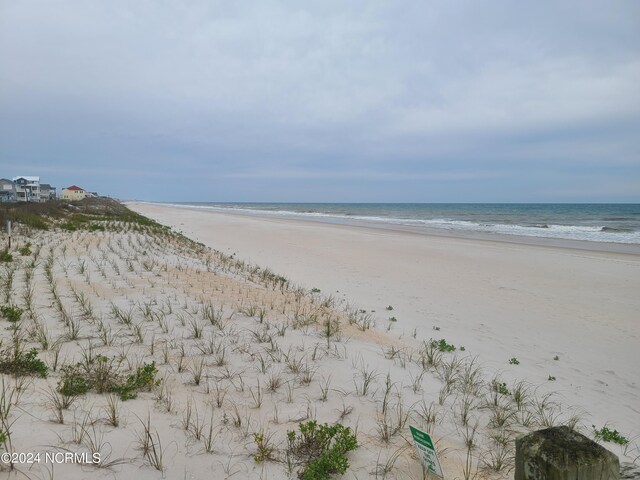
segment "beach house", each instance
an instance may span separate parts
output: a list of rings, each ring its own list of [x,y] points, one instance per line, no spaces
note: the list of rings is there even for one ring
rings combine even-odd
[[[16,191],[16,198],[18,202],[41,202],[40,193],[40,177],[36,176],[19,176],[13,178]]]
[[[0,202],[16,202],[16,191],[14,182],[8,179],[2,178],[0,181]]]
[[[61,197],[63,200],[76,201],[84,199],[87,195],[85,190],[75,185],[71,186],[63,189],[61,193]]]
[[[44,184],[44,183],[40,185],[40,193],[41,201],[55,200],[56,198],[56,187],[54,187],[49,184]]]

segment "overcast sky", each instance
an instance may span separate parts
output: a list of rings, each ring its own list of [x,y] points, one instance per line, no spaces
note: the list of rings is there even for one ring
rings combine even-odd
[[[37,175],[60,188],[73,184],[120,198],[168,201],[561,202],[640,201],[640,1],[610,1],[348,1],[127,1],[0,0],[0,176]]]

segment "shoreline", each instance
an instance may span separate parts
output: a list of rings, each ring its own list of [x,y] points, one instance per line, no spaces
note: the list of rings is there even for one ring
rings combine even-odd
[[[256,211],[245,211],[241,209],[229,209],[213,207],[202,207],[185,204],[177,204],[131,200],[122,202],[128,205],[140,204],[188,210],[198,212],[263,219],[276,221],[280,219],[301,222],[308,222],[314,224],[320,224],[410,233],[418,235],[503,243],[534,246],[545,248],[559,248],[595,252],[635,255],[640,255],[640,244],[569,239],[556,237],[532,236],[439,228],[435,227],[378,222],[373,220],[351,219],[332,217],[305,217],[301,215],[277,215],[261,214]]]

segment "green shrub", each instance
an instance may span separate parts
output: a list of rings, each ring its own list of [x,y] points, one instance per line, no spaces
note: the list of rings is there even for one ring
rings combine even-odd
[[[113,391],[118,394],[123,401],[136,398],[137,396],[137,392],[143,390],[148,390],[155,386],[159,385],[160,381],[155,379],[155,377],[158,371],[154,362],[139,367],[135,373],[128,376],[125,382],[119,385],[115,385]]]
[[[30,250],[31,243],[27,243],[27,244],[20,248],[19,251],[22,256],[30,256],[32,253],[31,248]]]
[[[0,262],[6,262],[4,263],[12,262],[13,260],[13,256],[9,253],[8,248],[6,248],[0,252]]]
[[[139,391],[147,390],[160,383],[155,377],[158,371],[155,362],[141,366],[132,374],[124,378],[118,372],[113,360],[103,355],[98,355],[89,363],[79,363],[75,365],[69,365],[61,368],[62,377],[58,385],[58,390],[61,394],[69,396],[79,396],[94,390],[98,393],[116,393],[124,401],[136,398]]]
[[[509,364],[514,365],[519,365],[520,363],[520,362],[516,357],[512,357],[509,361]]]
[[[596,429],[594,424],[592,426],[596,440],[601,440],[607,442],[612,442],[621,445],[627,445],[630,441],[616,430],[610,430],[606,425],[599,430]]]
[[[441,352],[452,352],[456,350],[456,347],[452,344],[448,344],[446,340],[444,339],[440,339],[439,341],[433,340],[431,341],[431,345],[436,348]]]
[[[511,393],[508,389],[506,383],[493,382],[493,390],[503,395],[511,395]]]
[[[0,306],[0,312],[4,318],[11,322],[15,322],[19,321],[21,317],[24,312],[21,308],[13,306]]]
[[[62,379],[60,381],[58,385],[58,391],[65,396],[72,397],[83,395],[87,393],[91,388],[91,383],[89,378],[80,371],[79,365],[73,366],[68,365],[61,368]]]
[[[288,442],[287,449],[287,457],[300,467],[299,478],[306,480],[327,480],[334,474],[344,474],[349,466],[346,453],[358,447],[357,440],[351,429],[340,424],[332,425],[326,424],[320,425],[315,421],[299,423],[299,433],[290,430],[287,435]]]
[[[17,376],[36,376],[46,378],[48,373],[48,367],[43,361],[37,358],[37,351],[34,347],[26,353],[17,346],[12,349],[6,349],[0,353],[0,372]]]

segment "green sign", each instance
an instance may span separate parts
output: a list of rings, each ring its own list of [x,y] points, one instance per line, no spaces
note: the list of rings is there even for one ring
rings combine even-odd
[[[410,426],[410,430],[413,438],[423,467],[427,471],[441,478],[444,478],[434,446],[431,437],[426,433],[414,427]]]

